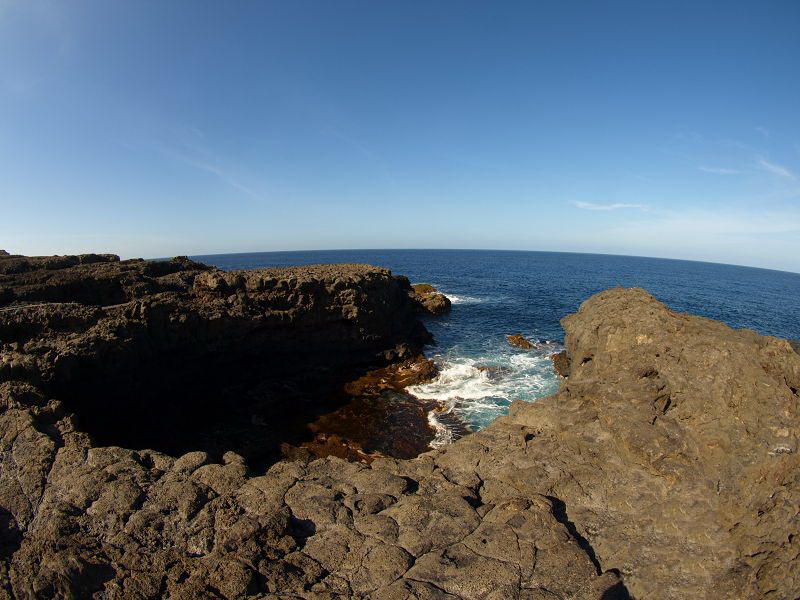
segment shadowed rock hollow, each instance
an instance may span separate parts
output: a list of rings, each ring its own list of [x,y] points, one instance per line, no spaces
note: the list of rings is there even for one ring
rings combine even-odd
[[[234,452],[217,459],[198,451],[178,456],[143,449],[98,446],[63,408],[69,403],[56,394],[74,394],[69,373],[91,373],[91,366],[106,360],[113,373],[122,373],[151,343],[197,352],[198,344],[211,355],[236,352],[234,345],[211,342],[232,329],[241,333],[236,339],[266,339],[252,323],[265,313],[267,299],[257,300],[260,275],[223,274],[198,265],[123,285],[123,290],[141,289],[121,306],[51,305],[0,311],[4,366],[0,383],[0,592],[16,598],[796,598],[800,594],[799,551],[800,465],[797,449],[800,357],[787,342],[672,312],[642,290],[611,289],[585,301],[578,313],[563,319],[567,353],[560,360],[567,377],[556,395],[529,404],[516,402],[508,416],[442,450],[410,460],[378,458],[370,466],[334,458],[276,463],[264,474],[249,477],[244,459]],[[370,286],[369,281],[396,281],[387,272],[364,267],[352,283],[385,322],[382,335],[370,339],[368,321],[339,325],[347,303],[336,304],[329,328],[315,348],[335,348],[342,337],[342,354],[366,360],[420,333],[411,321],[397,322],[395,311],[380,312],[377,300],[392,285],[400,285],[392,297],[409,297],[402,284]],[[291,322],[275,318],[277,338],[300,353],[303,336],[315,335],[316,327],[304,327],[300,311]],[[174,326],[181,333],[151,340],[135,320]],[[6,304],[35,300],[37,282],[18,287]],[[303,293],[269,309],[291,311]],[[88,357],[61,367],[58,355]],[[338,292],[328,289],[315,302],[330,303]]]
[[[282,442],[300,443],[310,436],[304,424],[342,404],[342,386],[368,367],[415,355],[430,336],[415,318],[410,286],[405,278],[395,279],[387,270],[357,264],[225,273],[182,258],[166,262],[122,261],[112,256],[92,255],[77,257],[13,257],[0,260],[0,338],[3,342],[2,368],[7,380],[34,385],[43,395],[61,400],[98,444],[180,453],[205,449],[218,458],[231,449],[258,465],[274,459]]]

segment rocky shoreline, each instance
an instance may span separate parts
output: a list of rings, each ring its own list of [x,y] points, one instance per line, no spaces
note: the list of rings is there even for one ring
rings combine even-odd
[[[642,290],[612,289],[594,296],[563,321],[567,351],[557,360],[564,380],[558,393],[532,404],[515,402],[509,415],[447,447],[406,460],[378,456],[368,465],[331,456],[317,460],[298,437],[294,460],[282,460],[279,441],[293,434],[292,413],[325,415],[345,405],[337,394],[347,383],[358,398],[391,393],[400,380],[425,374],[424,362],[414,360],[429,337],[415,316],[420,310],[408,280],[376,267],[353,265],[224,273],[182,258],[158,264],[92,254],[84,257],[0,257],[0,596],[12,598],[604,598],[796,598],[800,592],[800,477],[798,400],[800,357],[787,341],[672,312]],[[259,457],[259,441],[272,447]],[[272,417],[283,405],[286,419]]]

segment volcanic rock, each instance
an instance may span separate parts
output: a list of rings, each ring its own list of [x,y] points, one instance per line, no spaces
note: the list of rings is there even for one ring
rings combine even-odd
[[[570,371],[570,362],[566,350],[550,355],[557,374],[564,378],[569,377]]]
[[[413,358],[371,371],[344,386],[344,391],[351,399],[338,409],[322,416],[308,426],[315,435],[314,439],[301,445],[314,457],[334,456],[368,463],[379,457],[412,458],[430,449],[430,442],[436,437],[428,419],[428,412],[436,407],[434,403],[421,401],[403,391],[408,386],[428,382],[436,376],[437,369],[433,361],[421,354]],[[296,451],[287,448],[291,454]]]
[[[411,286],[412,288],[411,297],[417,304],[419,312],[428,313],[434,315],[441,315],[451,310],[451,300],[432,286],[428,284],[415,284]]]
[[[523,349],[530,349],[534,347],[534,346],[530,341],[525,338],[518,332],[514,334],[506,336],[507,341],[511,345]]]
[[[571,372],[556,395],[532,403],[514,402],[509,415],[443,449],[407,461],[380,457],[368,465],[335,458],[276,462],[266,471],[248,471],[249,462],[237,453],[186,452],[181,455],[97,443],[83,428],[85,394],[108,413],[132,408],[116,404],[127,383],[125,365],[141,376],[154,367],[147,357],[186,352],[191,361],[178,376],[184,386],[212,365],[223,370],[244,359],[250,371],[268,357],[283,369],[300,360],[322,360],[335,373],[333,357],[366,358],[411,341],[419,333],[405,315],[407,292],[387,271],[365,266],[227,273],[190,265],[162,276],[149,276],[121,261],[122,295],[134,297],[119,306],[79,303],[22,304],[12,284],[13,301],[0,311],[3,365],[0,398],[0,594],[15,598],[487,598],[762,598],[791,599],[800,596],[800,473],[798,400],[800,357],[786,341],[731,329],[718,322],[674,313],[642,290],[612,289],[592,297],[563,322]],[[107,289],[75,285],[83,294],[108,299]],[[102,393],[81,382],[104,375]],[[149,404],[153,422],[165,407]],[[208,361],[208,355],[233,357],[231,361]],[[159,290],[135,297],[144,288]]]
[[[386,390],[399,391],[409,386],[428,382],[436,376],[438,371],[434,362],[420,354],[414,358],[379,369],[372,370],[360,378],[345,385],[345,392],[352,396],[377,395]]]
[[[309,435],[304,424],[341,403],[341,387],[368,369],[417,354],[430,336],[416,318],[408,290],[386,270],[362,265],[347,265],[223,272],[181,257],[164,262],[121,261],[116,257],[89,255],[77,257],[9,257],[0,259],[0,377],[36,386],[48,397],[58,398],[80,417],[81,427],[101,443],[176,453],[202,448],[220,456],[230,448],[263,462],[279,454],[280,442],[298,442]]]

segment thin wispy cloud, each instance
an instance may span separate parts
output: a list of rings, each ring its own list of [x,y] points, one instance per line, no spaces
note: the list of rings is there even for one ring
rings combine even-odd
[[[757,132],[761,134],[765,137],[769,137],[770,133],[768,129],[765,128],[760,126],[757,126],[753,129]]]
[[[182,144],[187,149],[178,149],[173,146],[159,143],[157,147],[164,154],[175,160],[182,162],[188,166],[210,174],[214,176],[227,185],[236,190],[259,201],[265,201],[264,197],[255,190],[243,183],[227,169],[219,165],[219,161],[212,159],[210,153],[199,147],[186,143]],[[199,130],[191,130],[192,135],[203,135]]]
[[[698,170],[708,173],[726,175],[738,174],[741,172],[736,169],[721,167],[713,167],[699,166]]]
[[[599,204],[588,202],[578,201],[573,204],[578,208],[586,210],[605,211],[610,211],[624,209],[644,209],[646,205],[639,204],[621,203]]]
[[[693,131],[681,131],[675,134],[675,136],[678,139],[684,141],[688,141],[696,143],[699,143],[703,141],[703,136],[697,132]]]
[[[788,169],[782,166],[769,162],[763,158],[759,158],[757,162],[760,167],[764,170],[775,175],[788,178],[795,178],[794,174]]]
[[[365,144],[335,128],[331,127],[324,128],[324,133],[341,141],[352,148],[356,150],[358,154],[365,158],[371,163],[377,167],[381,175],[391,187],[396,187],[397,183],[384,161],[378,154]]]
[[[231,175],[220,168],[211,164],[184,156],[179,156],[180,159],[188,165],[204,171],[216,176],[223,182],[232,187],[258,200],[263,199],[256,191],[234,179]]]

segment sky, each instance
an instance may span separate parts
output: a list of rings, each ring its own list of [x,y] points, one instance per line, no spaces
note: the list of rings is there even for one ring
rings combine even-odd
[[[356,1],[0,0],[0,248],[23,255],[110,251],[124,257],[339,248],[484,248],[590,252],[691,259],[800,271],[800,1],[590,1]]]

